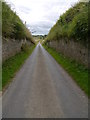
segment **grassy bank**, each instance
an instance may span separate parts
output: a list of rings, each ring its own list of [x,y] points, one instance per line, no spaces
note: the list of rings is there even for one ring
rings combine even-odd
[[[57,52],[56,51],[55,49],[47,47],[48,46],[44,46],[44,47],[55,59],[63,68],[67,71],[76,82],[80,87],[81,87],[82,91],[83,89],[88,96],[88,69],[87,69],[82,65],[79,64],[74,61],[73,61],[70,59],[65,57],[61,54]]]
[[[63,41],[66,37],[68,40],[72,40],[73,39],[78,42],[83,43],[83,45],[87,45],[88,40],[87,36],[88,38],[88,19],[89,21],[88,14],[88,6],[90,6],[90,4],[88,3],[86,3],[80,2],[76,4],[69,9],[63,14],[60,17],[56,23],[51,29],[47,37],[46,38],[46,42],[48,41],[57,40],[61,40],[59,39],[63,38]]]
[[[21,52],[10,58],[3,63],[2,68],[2,88],[3,88],[7,85],[9,84],[9,81],[10,83],[15,74],[20,68],[21,66],[28,57],[32,52],[34,50],[35,46],[32,46],[32,48],[31,46],[27,52],[26,47],[24,48],[23,49]]]
[[[9,6],[6,2],[2,2],[2,36],[6,38],[10,38],[13,39],[11,38],[18,40],[26,39],[29,40],[34,43],[34,41],[29,29],[27,28],[26,24],[23,23],[23,22],[17,14],[17,13],[12,10],[10,6],[10,4]]]

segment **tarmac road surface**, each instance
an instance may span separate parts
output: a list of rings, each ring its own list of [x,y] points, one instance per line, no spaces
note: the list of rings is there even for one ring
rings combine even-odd
[[[42,44],[38,44],[37,46],[30,57],[29,57],[21,68],[17,73],[12,82],[4,93],[3,95],[2,102],[2,108],[3,118],[87,118],[88,116],[88,99],[86,95],[83,92],[76,84],[72,79],[64,70],[51,56],[41,45]]]

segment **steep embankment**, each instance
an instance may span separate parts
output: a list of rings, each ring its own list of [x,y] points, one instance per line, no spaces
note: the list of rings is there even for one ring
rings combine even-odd
[[[66,37],[72,39],[70,38],[74,38],[76,41],[80,41],[80,40],[85,42],[86,44],[88,32],[88,6],[87,8],[88,4],[89,3],[79,3],[77,4],[76,5],[72,7],[68,10],[61,16],[60,17],[56,24],[53,26],[48,35],[47,40],[60,40],[60,38],[64,38]]]
[[[48,35],[46,39],[46,44],[47,44],[52,47],[64,54],[64,55],[69,57],[87,66],[88,62],[88,54],[87,50],[88,51],[87,47],[88,43],[88,36],[87,38],[88,34],[88,7],[89,3],[80,3],[82,2],[78,3],[72,7],[68,10],[62,15],[60,17],[56,24],[53,26]]]
[[[26,39],[31,41],[34,42],[32,36],[30,32],[23,23],[20,19],[15,12],[13,12],[9,6],[10,5],[7,5],[4,1],[2,4],[2,33],[3,37],[9,38],[13,38],[21,40],[26,38]]]
[[[30,32],[26,26],[17,15],[15,12],[13,12],[8,4],[4,2],[2,2],[2,28],[3,44],[3,52],[2,50],[3,61],[14,55],[18,52],[20,52],[22,44],[25,43],[23,44],[27,43],[29,45],[33,45],[34,43],[33,37],[32,36]]]
[[[2,50],[2,56],[3,60],[2,71],[2,87],[1,86],[0,84],[0,91],[1,89],[1,88],[5,89],[3,88],[9,84],[17,71],[19,70],[21,66],[24,62],[30,55],[35,47],[34,45],[35,43],[32,36],[30,32],[27,28],[26,25],[24,25],[20,18],[16,15],[16,13],[12,11],[10,7],[4,2],[2,4],[2,43],[3,41]]]

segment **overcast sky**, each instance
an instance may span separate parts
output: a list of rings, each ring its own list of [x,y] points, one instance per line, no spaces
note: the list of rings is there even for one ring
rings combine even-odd
[[[69,8],[77,2],[79,1],[77,0],[5,0],[9,3],[10,3],[13,10],[16,11],[16,12],[23,21],[24,23],[26,20],[26,24],[28,28],[29,28],[32,33],[32,34],[39,35],[43,35],[48,34],[48,33],[51,28],[56,22],[59,18],[60,14],[61,15]]]

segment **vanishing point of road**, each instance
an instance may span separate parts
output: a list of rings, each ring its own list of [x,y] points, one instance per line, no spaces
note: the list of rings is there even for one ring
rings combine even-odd
[[[22,67],[18,72],[14,78],[12,82],[4,93],[3,95],[2,102],[2,108],[3,118],[88,118],[88,99],[86,95],[84,93],[76,84],[72,79],[64,70],[51,56],[41,45],[42,44],[38,44],[32,54],[26,61]]]

